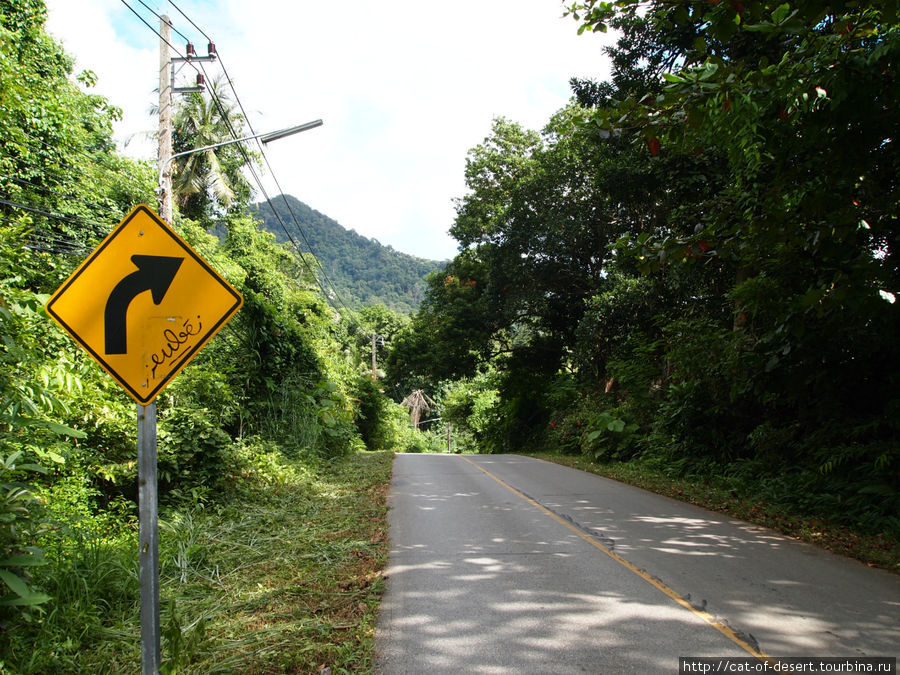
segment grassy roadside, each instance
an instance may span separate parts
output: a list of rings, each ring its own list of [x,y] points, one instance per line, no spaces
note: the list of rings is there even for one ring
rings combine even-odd
[[[670,477],[639,462],[600,463],[583,456],[563,455],[547,453],[520,453],[589,472],[728,515],[778,531],[793,538],[818,545],[835,553],[857,559],[869,565],[900,573],[900,543],[882,534],[874,535],[855,531],[845,526],[831,524],[823,520],[785,512],[782,507],[767,504],[746,494],[738,494],[706,481]]]
[[[386,500],[393,452],[360,452],[311,471],[306,464],[286,465],[279,482],[256,485],[253,490],[244,490],[223,507],[174,517],[160,533],[164,544],[162,604],[176,603],[163,614],[164,652],[177,672],[314,673],[330,668],[332,673],[359,672],[370,670],[377,608],[383,589],[381,574],[387,557]]]
[[[286,459],[280,452],[256,456],[226,492],[207,502],[160,509],[160,573],[162,673],[358,673],[371,671],[377,610],[384,586],[381,574],[387,559],[387,497],[393,452],[359,452],[327,462],[304,458]],[[67,594],[53,611],[30,629],[21,628],[13,646],[7,645],[0,660],[0,673],[139,673],[141,668],[136,532],[125,532],[112,543],[95,542],[78,552],[78,560],[90,556],[88,563],[72,562],[74,592]],[[84,596],[87,588],[91,596],[78,603],[69,596]]]

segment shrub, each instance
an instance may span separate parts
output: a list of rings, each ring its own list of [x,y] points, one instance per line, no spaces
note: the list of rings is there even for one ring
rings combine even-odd
[[[161,419],[158,434],[158,476],[161,491],[174,489],[189,490],[198,486],[216,487],[223,475],[232,439],[211,420],[209,412],[203,408],[178,407],[171,410]]]
[[[218,426],[226,430],[234,426],[239,412],[240,402],[226,375],[216,370],[207,363],[190,365],[167,387],[163,401],[169,401],[168,407],[160,403],[161,411],[167,407],[190,408],[201,408],[207,411],[212,421]]]
[[[623,460],[632,458],[637,450],[637,437],[638,425],[627,421],[621,417],[621,411],[614,409],[596,413],[589,418],[586,430],[582,433],[580,446],[583,454],[590,456],[595,460]]]
[[[443,431],[440,427],[423,431],[417,430],[407,423],[405,431],[398,440],[398,451],[410,453],[439,453],[446,451],[446,438]]]
[[[51,599],[46,595],[37,591],[32,587],[31,570],[36,566],[44,564],[43,550],[27,544],[35,538],[42,526],[37,514],[39,503],[33,493],[34,488],[27,481],[34,472],[45,472],[42,467],[21,461],[24,453],[17,451],[5,457],[0,457],[0,582],[0,626],[10,608],[30,618],[35,608]]]
[[[372,450],[385,448],[389,429],[386,417],[386,413],[390,400],[380,391],[378,383],[368,375],[360,374],[354,383],[352,394],[357,400],[354,422],[362,440],[368,449]]]
[[[457,440],[458,447],[478,452],[489,445],[489,439],[492,429],[498,422],[496,407],[498,399],[498,392],[494,387],[493,376],[489,373],[470,380],[461,380],[448,386],[440,398],[441,415],[444,422],[453,426],[453,434]]]

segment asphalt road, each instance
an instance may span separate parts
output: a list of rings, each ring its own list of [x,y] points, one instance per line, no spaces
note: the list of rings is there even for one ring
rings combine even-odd
[[[770,656],[897,657],[900,649],[900,578],[735,519],[559,465],[514,455],[398,455],[395,460],[390,502],[390,551],[387,586],[376,634],[376,671],[384,674],[479,673],[677,673],[679,657],[755,657],[757,665]]]

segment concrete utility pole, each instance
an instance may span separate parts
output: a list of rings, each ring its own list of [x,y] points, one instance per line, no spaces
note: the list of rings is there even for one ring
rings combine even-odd
[[[172,171],[171,159],[172,153],[172,139],[173,119],[170,60],[169,45],[171,37],[171,22],[167,16],[162,16],[160,28],[159,91],[158,166],[159,181],[158,203],[159,215],[164,222],[171,224],[173,216]]]
[[[145,406],[138,403],[137,410],[138,479],[139,485],[139,552],[141,601],[142,675],[158,675],[161,662],[160,635],[157,470],[157,409],[154,401]],[[170,50],[172,23],[167,16],[160,16],[158,164],[158,212],[161,220],[169,226],[173,225],[173,159],[182,156],[230,144],[255,139],[265,143],[322,125],[321,120],[272,132],[234,139],[201,148],[196,148],[173,155],[172,141],[174,112],[172,102],[173,93],[198,93],[204,91],[204,77],[198,73],[195,87],[174,87],[175,63],[208,62],[215,61],[217,57],[214,44],[209,42],[207,56],[197,56],[192,44],[188,43],[185,56],[171,57]]]
[[[157,455],[157,409],[154,401],[147,405],[137,404],[138,446],[139,519],[139,560],[141,611],[142,675],[157,675],[161,663],[160,632],[158,530]],[[158,162],[158,208],[161,219],[171,225],[173,217],[171,156],[172,152],[172,117],[170,59],[171,21],[167,16],[162,16],[160,26]]]
[[[385,342],[385,338],[373,332],[372,337],[372,379],[377,380],[376,352],[378,346],[384,346]]]

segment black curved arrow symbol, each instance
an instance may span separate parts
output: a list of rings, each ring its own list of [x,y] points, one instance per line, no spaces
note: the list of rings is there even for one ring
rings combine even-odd
[[[121,280],[111,292],[105,307],[105,354],[127,354],[126,316],[129,305],[136,296],[148,290],[151,292],[154,305],[160,305],[184,259],[185,258],[160,256],[134,255],[130,258],[138,269]]]

